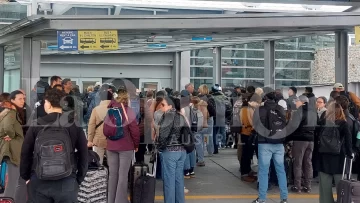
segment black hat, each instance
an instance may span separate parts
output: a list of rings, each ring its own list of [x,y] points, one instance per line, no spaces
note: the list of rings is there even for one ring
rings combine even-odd
[[[288,88],[291,89],[296,95],[297,93],[297,88],[292,86],[293,87]]]

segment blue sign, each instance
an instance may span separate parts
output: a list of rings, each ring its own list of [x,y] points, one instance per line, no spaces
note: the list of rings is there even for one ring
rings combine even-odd
[[[148,47],[151,48],[166,48],[166,44],[148,44]]]
[[[192,37],[192,40],[195,41],[211,41],[212,39],[212,37]]]
[[[71,51],[78,50],[78,32],[76,31],[57,31],[58,49],[58,50],[63,51]]]

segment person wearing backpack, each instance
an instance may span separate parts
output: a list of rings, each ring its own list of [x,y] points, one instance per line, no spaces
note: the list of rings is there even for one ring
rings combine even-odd
[[[280,192],[281,203],[287,203],[288,194],[286,173],[285,172],[284,160],[285,152],[283,144],[286,137],[286,118],[284,109],[275,102],[275,92],[270,88],[264,88],[265,96],[265,100],[264,105],[255,110],[253,120],[254,128],[258,135],[258,159],[259,163],[258,168],[259,195],[257,199],[252,202],[255,203],[265,203],[267,194],[269,169],[271,160],[274,160],[275,168],[277,173]]]
[[[336,83],[333,88],[333,90],[340,93],[340,95],[346,96],[350,103],[348,108],[351,115],[352,114],[355,117],[353,118],[359,119],[360,105],[360,100],[356,95],[355,93],[351,92],[345,90],[344,86],[340,83]]]
[[[352,158],[352,141],[350,129],[346,120],[346,118],[341,105],[335,102],[330,102],[327,107],[326,115],[324,120],[320,123],[319,144],[319,178],[320,182],[319,191],[319,203],[334,203],[332,184],[334,178],[336,187],[342,177],[342,175],[345,157]]]
[[[123,203],[128,201],[128,175],[131,164],[134,157],[134,151],[137,152],[138,150],[140,139],[140,134],[135,113],[129,105],[130,97],[129,93],[124,89],[119,89],[114,95],[114,100],[111,101],[108,107],[108,111],[104,121],[103,133],[107,138],[107,149],[106,154],[109,167],[108,201],[110,203]]]
[[[105,117],[107,112],[107,108],[111,101],[113,97],[111,93],[109,91],[105,90],[99,93],[99,94],[101,101],[99,105],[92,110],[91,116],[88,125],[88,147],[93,147],[95,152],[99,155],[100,159],[100,164],[103,164],[104,155],[106,150],[107,142],[106,138],[103,133],[103,125]]]
[[[213,97],[209,93],[209,89],[207,85],[200,85],[198,89],[199,94],[198,97],[203,101],[207,103],[207,110],[209,114],[208,123],[208,133],[206,137],[206,142],[208,154],[209,156],[213,156],[214,152],[213,132],[214,122],[214,117],[216,114],[216,105]]]
[[[88,168],[88,151],[86,138],[82,127],[76,125],[76,123],[69,121],[69,117],[62,114],[63,111],[60,103],[65,94],[60,90],[54,88],[47,91],[44,98],[45,103],[44,108],[48,115],[38,119],[32,124],[27,132],[21,151],[20,173],[21,177],[25,180],[28,186],[28,202],[33,202],[50,203],[59,202],[70,203],[77,202],[78,192],[79,186],[84,179]]]
[[[314,137],[315,129],[317,125],[317,115],[315,111],[309,109],[309,101],[308,97],[304,95],[300,95],[295,101],[296,109],[293,113],[291,119],[288,124],[287,128],[287,132],[289,135],[288,140],[293,141],[292,152],[292,156],[294,159],[293,163],[294,177],[294,185],[291,189],[292,192],[298,193],[302,192],[311,193],[311,181],[313,174],[312,160],[312,156],[314,148]],[[302,176],[303,174],[304,178],[304,183],[302,188],[301,182]]]

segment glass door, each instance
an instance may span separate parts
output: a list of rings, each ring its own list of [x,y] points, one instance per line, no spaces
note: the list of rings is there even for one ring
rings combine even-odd
[[[149,90],[157,91],[161,89],[161,81],[158,79],[140,79],[139,81],[139,85],[141,89],[141,92],[151,91]]]
[[[100,82],[102,85],[102,78],[79,78],[79,84],[78,84],[80,88],[80,92],[83,93],[85,93],[86,92],[88,87],[90,86],[94,86],[96,84],[94,83]]]

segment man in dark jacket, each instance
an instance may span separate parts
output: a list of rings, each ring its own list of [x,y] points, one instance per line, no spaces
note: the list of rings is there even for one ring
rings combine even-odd
[[[287,109],[291,111],[296,110],[296,106],[294,102],[295,99],[297,99],[297,88],[295,87],[290,87],[288,91],[288,96],[289,96],[287,100],[287,105],[288,105]]]
[[[77,195],[79,186],[84,179],[88,168],[88,157],[87,141],[83,129],[75,125],[75,123],[69,123],[68,116],[64,116],[60,102],[64,95],[62,91],[55,89],[51,89],[46,94],[45,99],[45,110],[48,114],[48,115],[39,119],[29,128],[22,146],[20,168],[20,176],[28,183],[28,202],[77,202]],[[71,140],[71,147],[72,152],[69,152],[72,160],[73,172],[71,175],[58,180],[40,180],[38,176],[36,175],[34,166],[39,165],[35,162],[34,152],[39,149],[35,145],[39,132],[43,130],[45,125],[54,124],[62,127],[69,133]],[[59,147],[53,150],[63,150],[62,146]]]
[[[316,98],[314,93],[313,92],[313,88],[311,87],[305,87],[305,91],[303,95],[307,96],[308,100],[309,98],[308,109],[312,111],[316,111]]]
[[[286,135],[286,120],[284,108],[279,105],[275,102],[275,92],[269,89],[265,91],[264,87],[264,92],[266,93],[264,105],[259,108],[255,110],[253,120],[254,125],[254,129],[258,134],[258,158],[259,162],[258,169],[259,197],[252,203],[265,203],[268,187],[268,177],[271,160],[273,160],[278,177],[278,181],[280,192],[281,203],[287,203],[288,193],[286,175],[284,163],[284,157],[285,155],[283,143],[285,139]],[[274,126],[269,126],[271,125],[269,121],[270,114],[274,115],[281,118],[282,123],[279,125],[284,126],[283,129],[279,129],[274,133],[269,129],[273,129]]]
[[[295,104],[297,109],[293,114],[288,126],[289,139],[293,141],[293,146],[292,153],[294,160],[293,169],[294,167],[294,185],[291,189],[292,191],[297,193],[302,191],[309,193],[311,190],[311,181],[313,173],[312,162],[312,156],[314,148],[314,138],[315,128],[317,125],[317,115],[315,111],[312,111],[308,109],[309,99],[305,95],[301,95],[295,100]],[[304,186],[305,187],[301,188],[301,179],[303,173],[304,175]],[[293,132],[289,131],[293,128]]]

